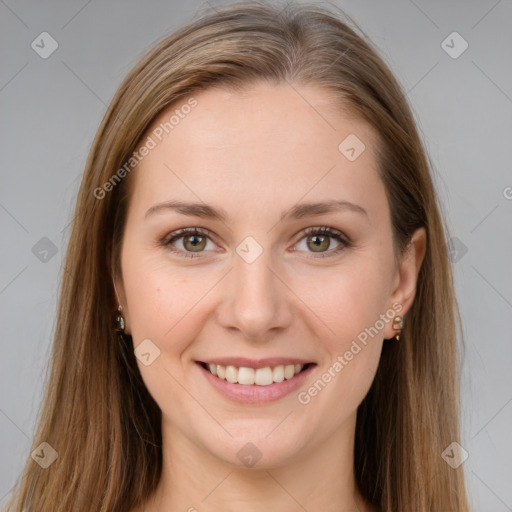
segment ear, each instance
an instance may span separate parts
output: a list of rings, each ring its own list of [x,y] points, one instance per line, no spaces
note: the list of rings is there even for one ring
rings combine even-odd
[[[408,312],[412,305],[415,296],[418,276],[426,251],[427,238],[425,229],[423,227],[417,229],[412,236],[409,244],[401,256],[396,269],[392,287],[392,293],[390,297],[388,307],[397,311],[397,315],[403,316]],[[390,339],[394,337],[396,333],[392,326],[392,321],[386,325],[384,332],[384,339]]]
[[[122,309],[121,313],[124,319],[125,326],[124,331],[126,334],[131,335],[131,331],[129,317],[129,313],[124,286],[122,275],[118,272],[116,272],[113,279],[114,288],[117,302],[117,305],[121,305]]]

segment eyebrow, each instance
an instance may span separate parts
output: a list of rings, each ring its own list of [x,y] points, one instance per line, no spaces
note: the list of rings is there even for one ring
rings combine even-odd
[[[320,215],[340,211],[349,211],[361,214],[368,217],[368,213],[363,207],[345,200],[332,200],[323,202],[297,204],[289,210],[281,214],[280,221],[294,219],[298,220],[306,217]],[[223,208],[211,206],[205,203],[176,201],[168,201],[151,206],[145,213],[145,218],[161,212],[169,211],[175,211],[183,215],[192,216],[217,220],[225,223],[229,217]]]

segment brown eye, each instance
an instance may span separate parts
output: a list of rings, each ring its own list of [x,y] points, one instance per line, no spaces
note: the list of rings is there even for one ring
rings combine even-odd
[[[308,239],[307,243],[308,247],[314,252],[322,252],[329,249],[330,243],[330,237],[322,235],[311,235],[306,238]]]
[[[202,231],[198,228],[185,228],[173,233],[172,233],[163,239],[161,243],[168,248],[174,253],[180,256],[191,258],[200,257],[202,252],[207,252],[208,244],[209,242],[214,245],[207,233]]]
[[[352,244],[349,238],[341,232],[329,227],[313,227],[305,230],[305,235],[296,246],[300,246],[304,242],[305,249],[300,247],[294,250],[302,250],[309,254],[316,253],[316,256],[307,256],[315,258],[331,257],[335,256],[352,245]],[[332,245],[332,240],[336,240],[337,244],[333,249]]]
[[[205,248],[207,239],[207,237],[194,235],[187,235],[181,238],[185,239],[184,240],[183,245],[186,250],[193,252],[200,252]]]

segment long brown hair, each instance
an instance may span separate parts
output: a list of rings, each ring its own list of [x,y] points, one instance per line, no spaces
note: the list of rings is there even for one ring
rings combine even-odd
[[[427,250],[418,278],[417,293],[399,342],[385,343],[374,383],[358,409],[354,463],[357,484],[365,497],[384,512],[466,512],[468,507],[462,467],[453,470],[440,456],[445,448],[459,438],[459,317],[446,245],[446,230],[438,205],[427,158],[402,89],[370,43],[333,12],[325,7],[301,4],[286,6],[241,2],[204,15],[161,41],[144,56],[121,84],[101,124],[89,155],[79,193],[64,268],[56,329],[44,399],[32,450],[45,441],[59,454],[46,470],[29,457],[7,510],[47,512],[125,511],[146,500],[158,483],[162,467],[160,409],[146,389],[137,366],[131,338],[117,335],[112,327],[116,301],[111,279],[119,267],[119,254],[129,197],[130,173],[109,187],[103,187],[131,157],[154,118],[167,107],[213,85],[241,88],[261,79],[272,83],[315,84],[334,94],[337,102],[372,125],[379,137],[379,168],[389,201],[396,251],[403,251],[417,227],[424,227],[427,233]]]

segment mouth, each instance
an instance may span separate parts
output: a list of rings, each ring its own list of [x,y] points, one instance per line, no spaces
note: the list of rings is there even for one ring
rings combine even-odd
[[[252,362],[253,366],[248,365],[244,366],[236,366],[232,364],[222,364],[218,361],[196,361],[196,365],[209,383],[222,395],[235,402],[255,404],[275,401],[291,393],[301,386],[316,366],[316,363],[297,362],[289,360],[284,364],[268,364],[264,362]]]
[[[300,363],[270,366],[255,368],[247,366],[239,366],[208,363],[200,361],[198,362],[201,366],[219,379],[233,384],[263,386],[268,386],[274,383],[279,383],[293,378],[300,373],[307,370],[313,363],[300,364]]]

